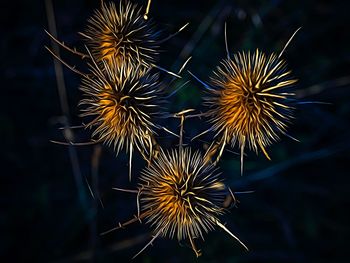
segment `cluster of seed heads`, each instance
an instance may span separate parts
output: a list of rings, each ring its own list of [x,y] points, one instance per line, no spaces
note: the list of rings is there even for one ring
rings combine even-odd
[[[214,131],[212,143],[204,154],[183,145],[183,126],[188,110],[172,115],[181,119],[179,148],[167,150],[162,148],[157,141],[157,131],[163,128],[157,122],[158,118],[165,115],[164,104],[167,99],[158,70],[163,69],[157,65],[160,45],[163,41],[154,21],[148,18],[150,0],[145,11],[143,7],[124,0],[116,4],[102,2],[101,6],[88,21],[86,30],[81,34],[85,43],[85,52],[80,52],[75,49],[69,48],[49,34],[52,39],[66,49],[83,58],[87,64],[89,73],[83,73],[61,60],[61,62],[82,76],[81,90],[83,95],[80,105],[82,111],[81,116],[88,120],[86,127],[91,129],[93,142],[100,142],[112,147],[117,154],[124,149],[129,153],[129,176],[131,176],[132,157],[134,149],[147,161],[147,165],[141,173],[137,190],[121,190],[137,193],[137,217],[112,229],[114,230],[134,222],[144,220],[149,225],[154,235],[150,242],[136,255],[140,253],[158,237],[175,238],[180,241],[187,240],[198,257],[201,252],[196,248],[195,239],[204,239],[204,234],[218,227],[225,231],[247,249],[245,245],[233,234],[229,231],[219,218],[226,210],[224,203],[226,197],[236,200],[232,192],[220,178],[217,164],[227,143],[234,147],[237,143],[240,149],[242,165],[244,152],[246,147],[258,153],[260,149],[269,159],[266,148],[279,139],[281,134],[287,135],[287,127],[293,117],[293,93],[291,89],[296,82],[281,56],[284,50],[279,55],[275,54],[267,55],[259,50],[252,52],[239,52],[231,56],[227,48],[227,56],[213,72],[210,84],[203,82],[190,73],[205,86],[207,91],[204,101],[207,111],[201,115],[207,118],[211,128],[199,135]],[[56,54],[51,51],[56,58],[60,59]],[[178,74],[167,72],[174,76]]]

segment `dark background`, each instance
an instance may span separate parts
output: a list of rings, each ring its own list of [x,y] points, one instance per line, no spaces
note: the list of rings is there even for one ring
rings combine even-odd
[[[297,27],[303,27],[288,48],[284,56],[299,81],[297,87],[298,95],[301,101],[325,101],[331,105],[308,104],[298,106],[294,123],[290,128],[290,134],[299,139],[300,144],[287,138],[269,148],[272,161],[267,161],[261,153],[258,157],[250,151],[245,159],[245,173],[242,178],[239,173],[239,156],[226,151],[220,164],[226,183],[236,191],[255,190],[253,194],[239,195],[240,205],[222,218],[229,228],[247,244],[251,251],[247,253],[233,240],[221,230],[208,233],[205,242],[197,241],[204,254],[197,262],[348,262],[349,218],[349,160],[350,99],[349,4],[345,1],[280,1],[276,0],[256,1],[175,1],[153,0],[151,14],[167,34],[173,32],[188,21],[191,25],[180,34],[164,44],[160,65],[176,71],[183,60],[189,56],[194,56],[188,68],[206,81],[211,71],[225,55],[223,27],[227,20],[230,51],[251,50],[258,48],[267,52],[279,52]],[[104,146],[99,157],[100,146],[87,146],[74,148],[53,144],[49,140],[64,141],[61,130],[63,118],[58,95],[52,56],[43,47],[51,43],[44,31],[48,26],[44,0],[1,1],[0,74],[1,78],[0,137],[1,182],[0,245],[1,262],[127,262],[149,241],[151,232],[147,225],[135,224],[101,238],[98,234],[114,226],[117,221],[126,221],[136,212],[135,195],[113,191],[112,187],[136,188],[138,174],[144,163],[137,154],[134,162],[132,183],[127,181],[127,156],[120,154],[117,159],[112,150]],[[82,47],[77,31],[83,31],[86,20],[99,5],[99,0],[53,1],[59,38],[72,46]],[[186,262],[197,261],[187,243],[180,244],[175,240],[158,239],[135,261],[146,262]],[[191,107],[200,108],[203,87],[193,80],[172,98],[168,110],[172,112]],[[79,77],[65,68],[64,73],[70,111],[70,123],[78,126],[81,122],[77,105],[81,97],[78,87],[80,82]],[[187,139],[205,129],[206,124],[200,120],[185,123]],[[97,193],[98,188],[105,209],[90,196],[84,177]],[[74,131],[74,141],[89,141],[89,131],[78,129]],[[84,67],[77,57],[62,51],[62,58],[73,65]],[[160,133],[164,147],[175,146],[177,140]],[[70,157],[77,156],[75,173],[83,178],[75,180]],[[178,123],[173,119],[164,124],[176,132]],[[168,88],[170,92],[184,81],[180,80]],[[198,141],[192,145],[200,149],[204,142]],[[92,157],[100,163],[92,165]],[[190,79],[185,72],[184,79]]]

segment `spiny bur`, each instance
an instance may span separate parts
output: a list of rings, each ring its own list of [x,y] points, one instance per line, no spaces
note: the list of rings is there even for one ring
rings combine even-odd
[[[144,67],[135,67],[129,63],[125,62],[116,67],[116,60],[110,62],[102,61],[103,69],[96,63],[90,64],[90,74],[83,77],[81,88],[85,97],[78,103],[82,108],[82,117],[92,116],[92,120],[86,126],[94,129],[92,137],[97,137],[97,140],[113,146],[117,153],[125,146],[129,153],[130,169],[133,151],[137,149],[143,156],[147,160],[151,159],[157,150],[154,146],[156,145],[155,138],[157,128],[156,119],[162,115],[161,109],[164,102],[163,90],[160,85],[158,73],[154,74]]]
[[[157,158],[153,159],[149,166],[144,169],[141,174],[138,195],[138,202],[140,206],[137,217],[107,232],[123,227],[138,220],[145,219],[146,223],[153,229],[154,237],[135,257],[143,251],[158,237],[176,238],[179,242],[188,241],[197,256],[201,256],[201,251],[196,248],[195,240],[200,239],[204,240],[204,235],[218,227],[222,229],[239,242],[244,248],[248,250],[246,246],[220,222],[218,217],[225,213],[224,202],[228,192],[228,189],[219,177],[218,168],[212,164],[205,162],[203,156],[197,151],[193,153],[189,147],[184,148],[180,147],[179,150],[165,151],[161,149]]]
[[[155,24],[152,19],[144,18],[145,13],[141,7],[128,1],[121,0],[117,6],[112,2],[102,3],[100,9],[96,10],[94,14],[88,21],[87,29],[82,34],[95,59],[99,62],[104,60],[110,63],[114,60],[119,64],[125,61],[135,64],[141,64],[147,67],[158,60],[159,52],[159,37],[160,33],[156,28]]]
[[[217,136],[221,138],[221,144],[231,144],[233,148],[238,142],[242,158],[246,147],[258,153],[259,148],[269,160],[270,158],[265,148],[279,139],[281,134],[286,134],[288,125],[293,117],[293,107],[291,102],[296,95],[290,90],[297,81],[288,69],[285,61],[275,54],[268,55],[258,50],[254,52],[243,52],[235,54],[232,59],[230,58],[224,59],[214,72],[209,90],[209,94],[205,99],[205,103],[209,108],[208,113],[212,127]]]

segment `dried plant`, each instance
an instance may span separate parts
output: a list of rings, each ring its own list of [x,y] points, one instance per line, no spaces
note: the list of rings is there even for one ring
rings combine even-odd
[[[205,99],[205,103],[209,108],[208,114],[212,125],[212,129],[220,139],[220,145],[230,144],[234,146],[238,143],[243,159],[244,149],[247,146],[257,153],[260,148],[267,158],[270,159],[265,147],[278,140],[281,134],[286,134],[287,128],[289,123],[293,117],[293,108],[291,101],[295,95],[291,90],[292,86],[296,83],[296,79],[292,77],[291,71],[288,70],[285,61],[275,54],[267,55],[258,50],[254,52],[244,52],[235,54],[232,59],[230,58],[224,59],[217,68],[211,80],[212,85],[209,89],[209,95]]]
[[[115,61],[111,59],[111,62],[102,61],[103,69],[96,63],[90,64],[90,74],[82,78],[81,90],[83,91],[85,97],[80,103],[83,112],[82,117],[92,116],[93,120],[88,123],[87,127],[95,128],[92,137],[97,137],[97,140],[113,146],[117,153],[125,146],[129,154],[130,170],[133,152],[135,148],[143,155],[146,160],[150,159],[155,153],[155,129],[158,127],[155,121],[155,117],[161,117],[160,108],[164,101],[163,96],[163,92],[158,79],[158,74],[151,73],[150,70],[139,66],[135,67],[129,63],[123,63],[117,66]]]
[[[82,117],[88,118],[88,123],[84,126],[92,129],[93,143],[100,142],[113,147],[118,154],[124,147],[129,154],[129,176],[130,180],[133,154],[135,148],[149,164],[141,172],[138,190],[115,189],[137,194],[137,217],[104,233],[115,230],[137,221],[145,220],[152,230],[154,236],[135,257],[145,250],[158,237],[189,241],[191,247],[197,256],[201,255],[200,250],[196,248],[195,239],[204,239],[204,235],[218,227],[222,229],[239,242],[244,248],[249,250],[235,235],[231,233],[218,218],[226,212],[227,196],[236,201],[232,192],[219,177],[217,165],[227,143],[233,147],[238,144],[241,154],[241,172],[243,168],[243,155],[246,147],[258,153],[259,149],[269,158],[266,147],[278,140],[282,134],[287,135],[287,128],[293,117],[293,104],[294,94],[291,89],[297,81],[292,75],[281,55],[295,34],[295,32],[280,54],[267,55],[261,51],[237,53],[230,57],[226,40],[227,58],[223,60],[214,72],[209,86],[190,73],[208,88],[208,93],[205,102],[209,109],[206,113],[185,115],[195,110],[188,109],[169,116],[181,119],[179,136],[164,127],[158,126],[156,118],[164,115],[163,103],[183,86],[165,97],[163,87],[160,83],[159,74],[151,71],[157,68],[179,78],[179,76],[156,65],[160,43],[172,37],[183,29],[163,40],[159,40],[159,32],[148,16],[151,1],[149,0],[145,12],[135,4],[122,0],[117,8],[114,3],[102,3],[100,9],[89,19],[87,29],[81,34],[86,42],[86,54],[69,47],[48,32],[54,42],[87,62],[89,73],[85,74],[63,61],[58,53],[47,48],[54,56],[73,71],[83,77],[81,87],[84,97],[79,104],[82,109]],[[204,155],[197,151],[192,151],[190,146],[183,147],[183,127],[185,118],[208,116],[211,128],[198,136],[210,131],[216,132],[215,138]],[[163,150],[156,140],[158,128],[179,137],[179,148],[171,151]],[[188,63],[189,58],[177,73],[180,74]],[[216,154],[216,162],[208,161]]]
[[[233,195],[232,193],[219,178],[218,168],[215,166],[204,161],[202,155],[197,151],[193,153],[189,147],[184,148],[180,147],[179,150],[165,151],[161,150],[158,157],[151,162],[149,166],[144,169],[141,174],[138,195],[138,204],[140,201],[140,206],[137,218],[115,228],[114,230],[124,226],[139,219],[146,219],[146,223],[150,225],[154,233],[154,237],[135,257],[138,255],[159,236],[171,238],[176,237],[178,241],[188,240],[193,250],[198,257],[202,254],[196,247],[194,240],[198,238],[204,239],[204,234],[215,229],[215,227],[221,228],[239,242],[244,248],[248,250],[246,246],[219,221],[218,216],[222,215],[225,211],[223,206],[225,198],[229,192]]]
[[[143,8],[129,2],[122,0],[117,7],[113,2],[102,3],[101,8],[95,11],[94,15],[89,19],[87,29],[81,34],[84,38],[94,57],[100,63],[103,59],[109,63],[115,60],[119,63],[126,61],[132,63],[141,64],[148,67],[157,61],[159,54],[160,34],[157,30],[152,19],[145,19]]]

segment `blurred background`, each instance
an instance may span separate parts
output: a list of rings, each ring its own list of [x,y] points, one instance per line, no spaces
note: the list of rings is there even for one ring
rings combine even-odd
[[[286,137],[268,149],[273,161],[267,161],[264,156],[246,152],[244,177],[239,174],[239,155],[226,151],[220,164],[223,178],[234,191],[255,190],[252,194],[239,195],[240,204],[222,218],[228,227],[248,245],[250,252],[245,252],[240,245],[221,230],[212,232],[205,236],[205,242],[198,240],[198,247],[202,248],[203,256],[197,259],[188,244],[160,238],[134,261],[143,262],[348,262],[347,243],[350,236],[349,200],[350,108],[349,2],[345,1],[289,1],[271,0],[249,1],[237,0],[197,1],[171,0],[167,1],[153,0],[150,13],[167,35],[172,33],[186,23],[191,23],[182,33],[163,44],[160,65],[176,72],[189,55],[193,57],[187,68],[205,81],[225,54],[224,23],[228,25],[228,42],[231,52],[259,49],[268,52],[279,52],[296,29],[302,27],[283,55],[298,80],[297,93],[301,101],[323,101],[331,104],[309,104],[299,105],[294,123],[290,128],[290,134],[300,140],[300,144]],[[65,141],[60,128],[67,119],[71,125],[80,125],[78,103],[81,98],[79,76],[64,67],[64,77],[70,115],[64,117],[57,88],[52,56],[43,48],[51,42],[43,30],[48,28],[48,24],[44,0],[1,1],[0,75],[1,80],[0,128],[1,148],[0,155],[1,165],[0,262],[128,262],[152,237],[148,226],[137,223],[105,236],[98,234],[133,217],[136,212],[135,195],[113,191],[112,187],[135,189],[139,172],[145,164],[137,153],[134,161],[132,183],[128,181],[127,155],[121,153],[117,158],[110,148],[97,145],[70,147],[54,144],[50,140]],[[52,0],[59,39],[71,46],[83,47],[78,32],[84,30],[86,20],[99,5],[99,0]],[[185,72],[183,78],[168,87],[170,92],[187,80],[192,81],[172,97],[168,106],[170,113],[193,107],[200,110],[203,87]],[[185,123],[186,139],[203,131],[207,126],[203,119]],[[84,66],[77,57],[61,50],[63,60],[84,70]],[[73,129],[74,141],[83,142],[89,141],[89,130]],[[176,139],[160,133],[163,147],[175,147]],[[177,120],[167,120],[162,123],[175,132],[179,129]],[[200,149],[211,138],[208,134],[192,144]],[[87,181],[95,194],[95,200],[90,194]],[[164,80],[169,80],[169,76],[163,75]],[[135,1],[143,4],[147,1]]]

